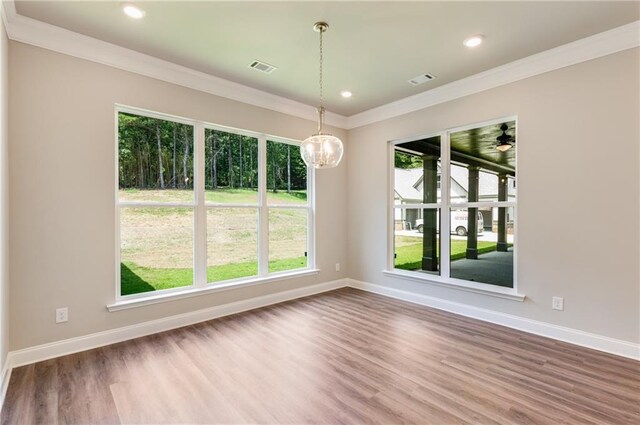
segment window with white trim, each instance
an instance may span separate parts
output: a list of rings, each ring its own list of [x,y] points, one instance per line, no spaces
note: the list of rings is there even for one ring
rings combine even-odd
[[[160,290],[163,294],[201,288],[248,283],[267,277],[289,274],[314,268],[313,244],[312,183],[311,172],[301,160],[299,142],[126,107],[118,107],[116,111],[117,127],[117,283],[116,299],[146,297]]]
[[[391,142],[391,186],[393,190],[390,218],[389,268],[437,282],[466,283],[472,282],[511,288],[515,288],[514,271],[515,266],[516,154],[516,124],[515,117],[466,127],[451,129],[429,136]]]

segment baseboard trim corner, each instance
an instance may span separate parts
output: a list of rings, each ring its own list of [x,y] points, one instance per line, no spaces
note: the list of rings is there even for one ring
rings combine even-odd
[[[13,368],[95,348],[170,330],[238,313],[329,291],[347,286],[348,279],[339,279],[337,280],[306,286],[217,306],[132,325],[63,340],[9,352],[5,366],[10,376],[12,367]]]
[[[0,379],[0,411],[4,403],[7,392],[8,386],[11,376],[12,369],[9,365],[9,357],[8,355],[2,367]]]
[[[640,344],[633,343],[583,331],[508,314],[464,304],[454,302],[417,293],[352,279],[348,279],[348,286],[369,292],[433,308],[492,323],[584,347],[640,361]]]

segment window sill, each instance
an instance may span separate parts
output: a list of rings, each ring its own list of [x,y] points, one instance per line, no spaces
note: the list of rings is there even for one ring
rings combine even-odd
[[[248,280],[235,281],[218,284],[214,283],[199,287],[191,287],[187,289],[166,293],[153,293],[147,296],[141,296],[134,298],[124,298],[106,306],[109,312],[112,312],[129,309],[155,304],[187,298],[203,295],[231,289],[235,289],[264,283],[319,274],[320,269],[305,269],[301,270],[281,273],[263,277],[252,278]]]
[[[469,292],[481,294],[511,300],[521,302],[525,301],[526,295],[518,293],[515,288],[508,288],[475,282],[471,282],[455,279],[448,279],[437,276],[398,270],[383,270],[383,274],[391,277],[395,277],[434,285]]]

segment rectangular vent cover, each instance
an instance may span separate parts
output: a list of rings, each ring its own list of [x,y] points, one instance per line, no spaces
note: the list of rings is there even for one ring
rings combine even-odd
[[[278,69],[276,67],[260,61],[256,60],[254,60],[249,66],[249,67],[260,71],[266,73],[271,73],[276,69]]]
[[[411,84],[415,86],[422,84],[435,78],[435,76],[429,73],[425,73],[418,76],[407,81]]]

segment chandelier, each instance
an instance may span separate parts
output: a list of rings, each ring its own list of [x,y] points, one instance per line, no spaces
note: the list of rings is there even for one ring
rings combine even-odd
[[[320,43],[319,70],[320,105],[317,109],[318,113],[318,132],[303,141],[300,147],[302,157],[307,166],[313,167],[317,169],[330,168],[336,167],[341,161],[343,154],[343,144],[340,139],[330,134],[323,132],[323,128],[325,111],[323,104],[323,34],[329,27],[327,23],[323,22],[316,22],[313,27],[315,31],[319,33]]]

